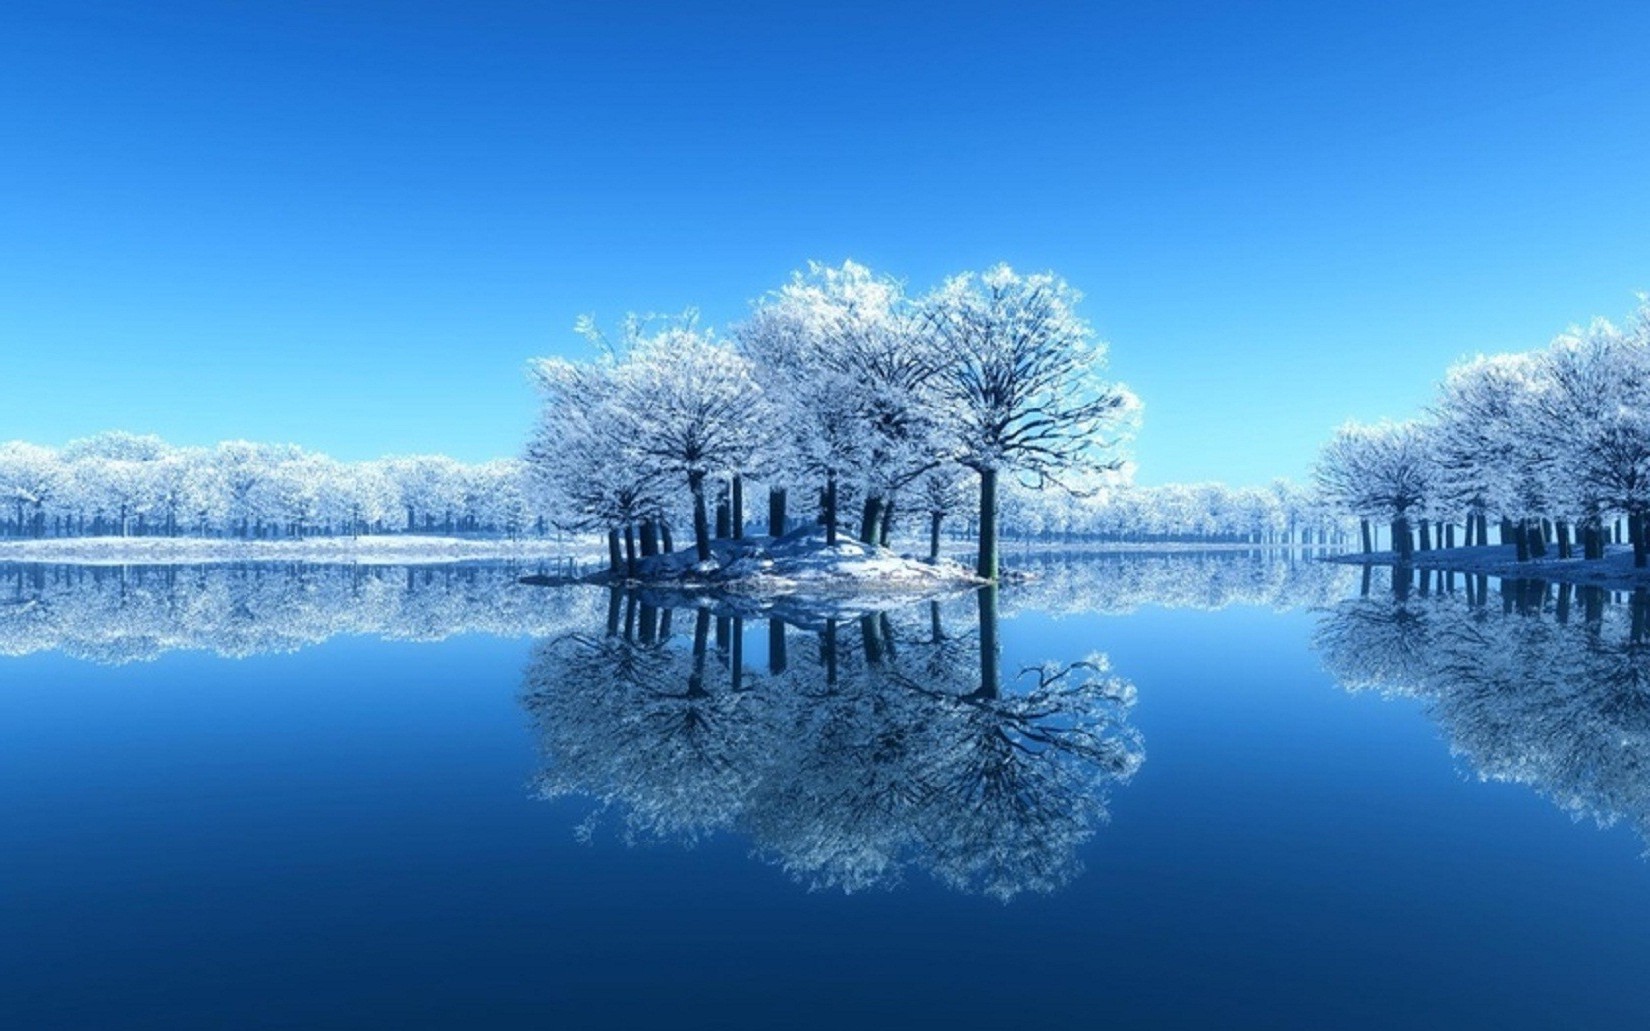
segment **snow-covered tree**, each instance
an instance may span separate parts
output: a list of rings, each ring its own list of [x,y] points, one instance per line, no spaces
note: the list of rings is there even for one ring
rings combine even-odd
[[[951,359],[939,384],[946,428],[954,444],[957,460],[980,477],[978,574],[994,581],[998,572],[998,482],[1003,472],[1022,475],[1042,489],[1076,472],[1116,463],[1118,435],[1138,403],[1129,391],[1100,378],[1106,350],[1076,311],[1080,294],[1051,273],[1022,276],[1003,264],[980,274],[967,273],[951,278],[923,303],[940,351]]]

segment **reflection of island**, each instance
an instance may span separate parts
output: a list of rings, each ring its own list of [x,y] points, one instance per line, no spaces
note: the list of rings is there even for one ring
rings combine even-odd
[[[342,634],[429,641],[471,631],[510,636],[545,636],[588,621],[604,591],[587,587],[546,590],[516,583],[531,567],[499,562],[409,566],[329,565],[266,562],[192,566],[92,566],[0,563],[0,656],[55,650],[108,664],[144,660],[175,649],[209,650],[228,657],[294,650]],[[1215,607],[1237,603],[1285,607],[1330,603],[1356,581],[1347,566],[1231,552],[1068,556],[1041,555],[1023,565],[1038,578],[1002,589],[1004,611],[1121,612],[1143,605]],[[824,609],[794,600],[778,611],[785,619]],[[741,600],[753,612],[763,605],[736,597],[722,599],[726,608]],[[833,607],[852,611],[854,599],[837,596]],[[871,597],[871,607],[891,604]]]
[[[614,593],[605,625],[562,634],[538,645],[527,674],[525,702],[539,728],[545,763],[538,787],[546,797],[588,795],[619,811],[629,834],[686,839],[728,829],[751,838],[756,853],[809,885],[854,890],[896,884],[908,870],[924,870],[955,889],[1007,900],[1023,892],[1057,890],[1079,871],[1077,849],[1105,817],[1107,789],[1126,780],[1144,759],[1139,736],[1125,722],[1135,692],[1096,656],[1074,664],[1032,668],[1005,679],[1000,670],[995,589],[969,599],[798,627],[771,620],[758,635],[764,660],[754,666],[746,657],[746,619],[713,616],[709,609],[658,609]],[[947,629],[967,614],[975,628],[959,637]]]
[[[1315,637],[1327,668],[1346,688],[1420,698],[1480,778],[1528,784],[1577,818],[1588,817],[1605,826],[1626,819],[1650,842],[1650,592],[1616,593],[1599,588],[1402,569],[1365,582],[1364,595],[1327,610]]]

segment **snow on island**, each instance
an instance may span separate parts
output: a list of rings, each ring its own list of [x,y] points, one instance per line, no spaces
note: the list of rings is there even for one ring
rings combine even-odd
[[[881,547],[841,538],[834,544],[827,544],[822,530],[812,527],[778,538],[764,536],[711,541],[711,558],[700,563],[693,547],[637,560],[634,577],[616,577],[606,571],[578,580],[585,583],[622,583],[669,594],[710,594],[767,599],[801,597],[821,599],[871,596],[925,598],[986,583],[969,568],[947,558],[930,562]],[[533,576],[522,578],[525,583],[549,585],[573,582],[560,577]]]

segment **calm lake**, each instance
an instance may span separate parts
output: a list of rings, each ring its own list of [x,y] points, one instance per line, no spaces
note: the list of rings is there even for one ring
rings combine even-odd
[[[785,619],[648,603],[597,588],[527,588],[510,565],[387,567],[288,565],[163,568],[0,565],[0,1026],[21,1028],[444,1027],[694,1028],[1116,1026],[1565,1028],[1639,1026],[1650,1000],[1650,603],[1629,595],[1489,579],[1373,573],[1289,556],[1229,553],[1021,560],[1038,581],[885,610],[788,611]]]

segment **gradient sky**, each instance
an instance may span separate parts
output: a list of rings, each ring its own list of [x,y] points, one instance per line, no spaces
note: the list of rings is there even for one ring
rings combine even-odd
[[[1242,484],[1304,474],[1319,443],[1340,420],[1411,414],[1448,363],[1469,352],[1537,347],[1572,321],[1627,313],[1650,277],[1650,3],[821,4],[131,3],[13,0],[0,11],[0,435],[56,443],[108,427],[157,432],[181,444],[237,437],[301,443],[346,458],[432,450],[472,460],[517,452],[535,403],[521,370],[531,355],[580,351],[574,317],[699,306],[710,323],[726,324],[808,259],[862,261],[924,289],[949,273],[998,261],[1060,272],[1087,294],[1086,313],[1112,346],[1111,371],[1145,398],[1147,423],[1134,449],[1143,482],[1216,478]]]

